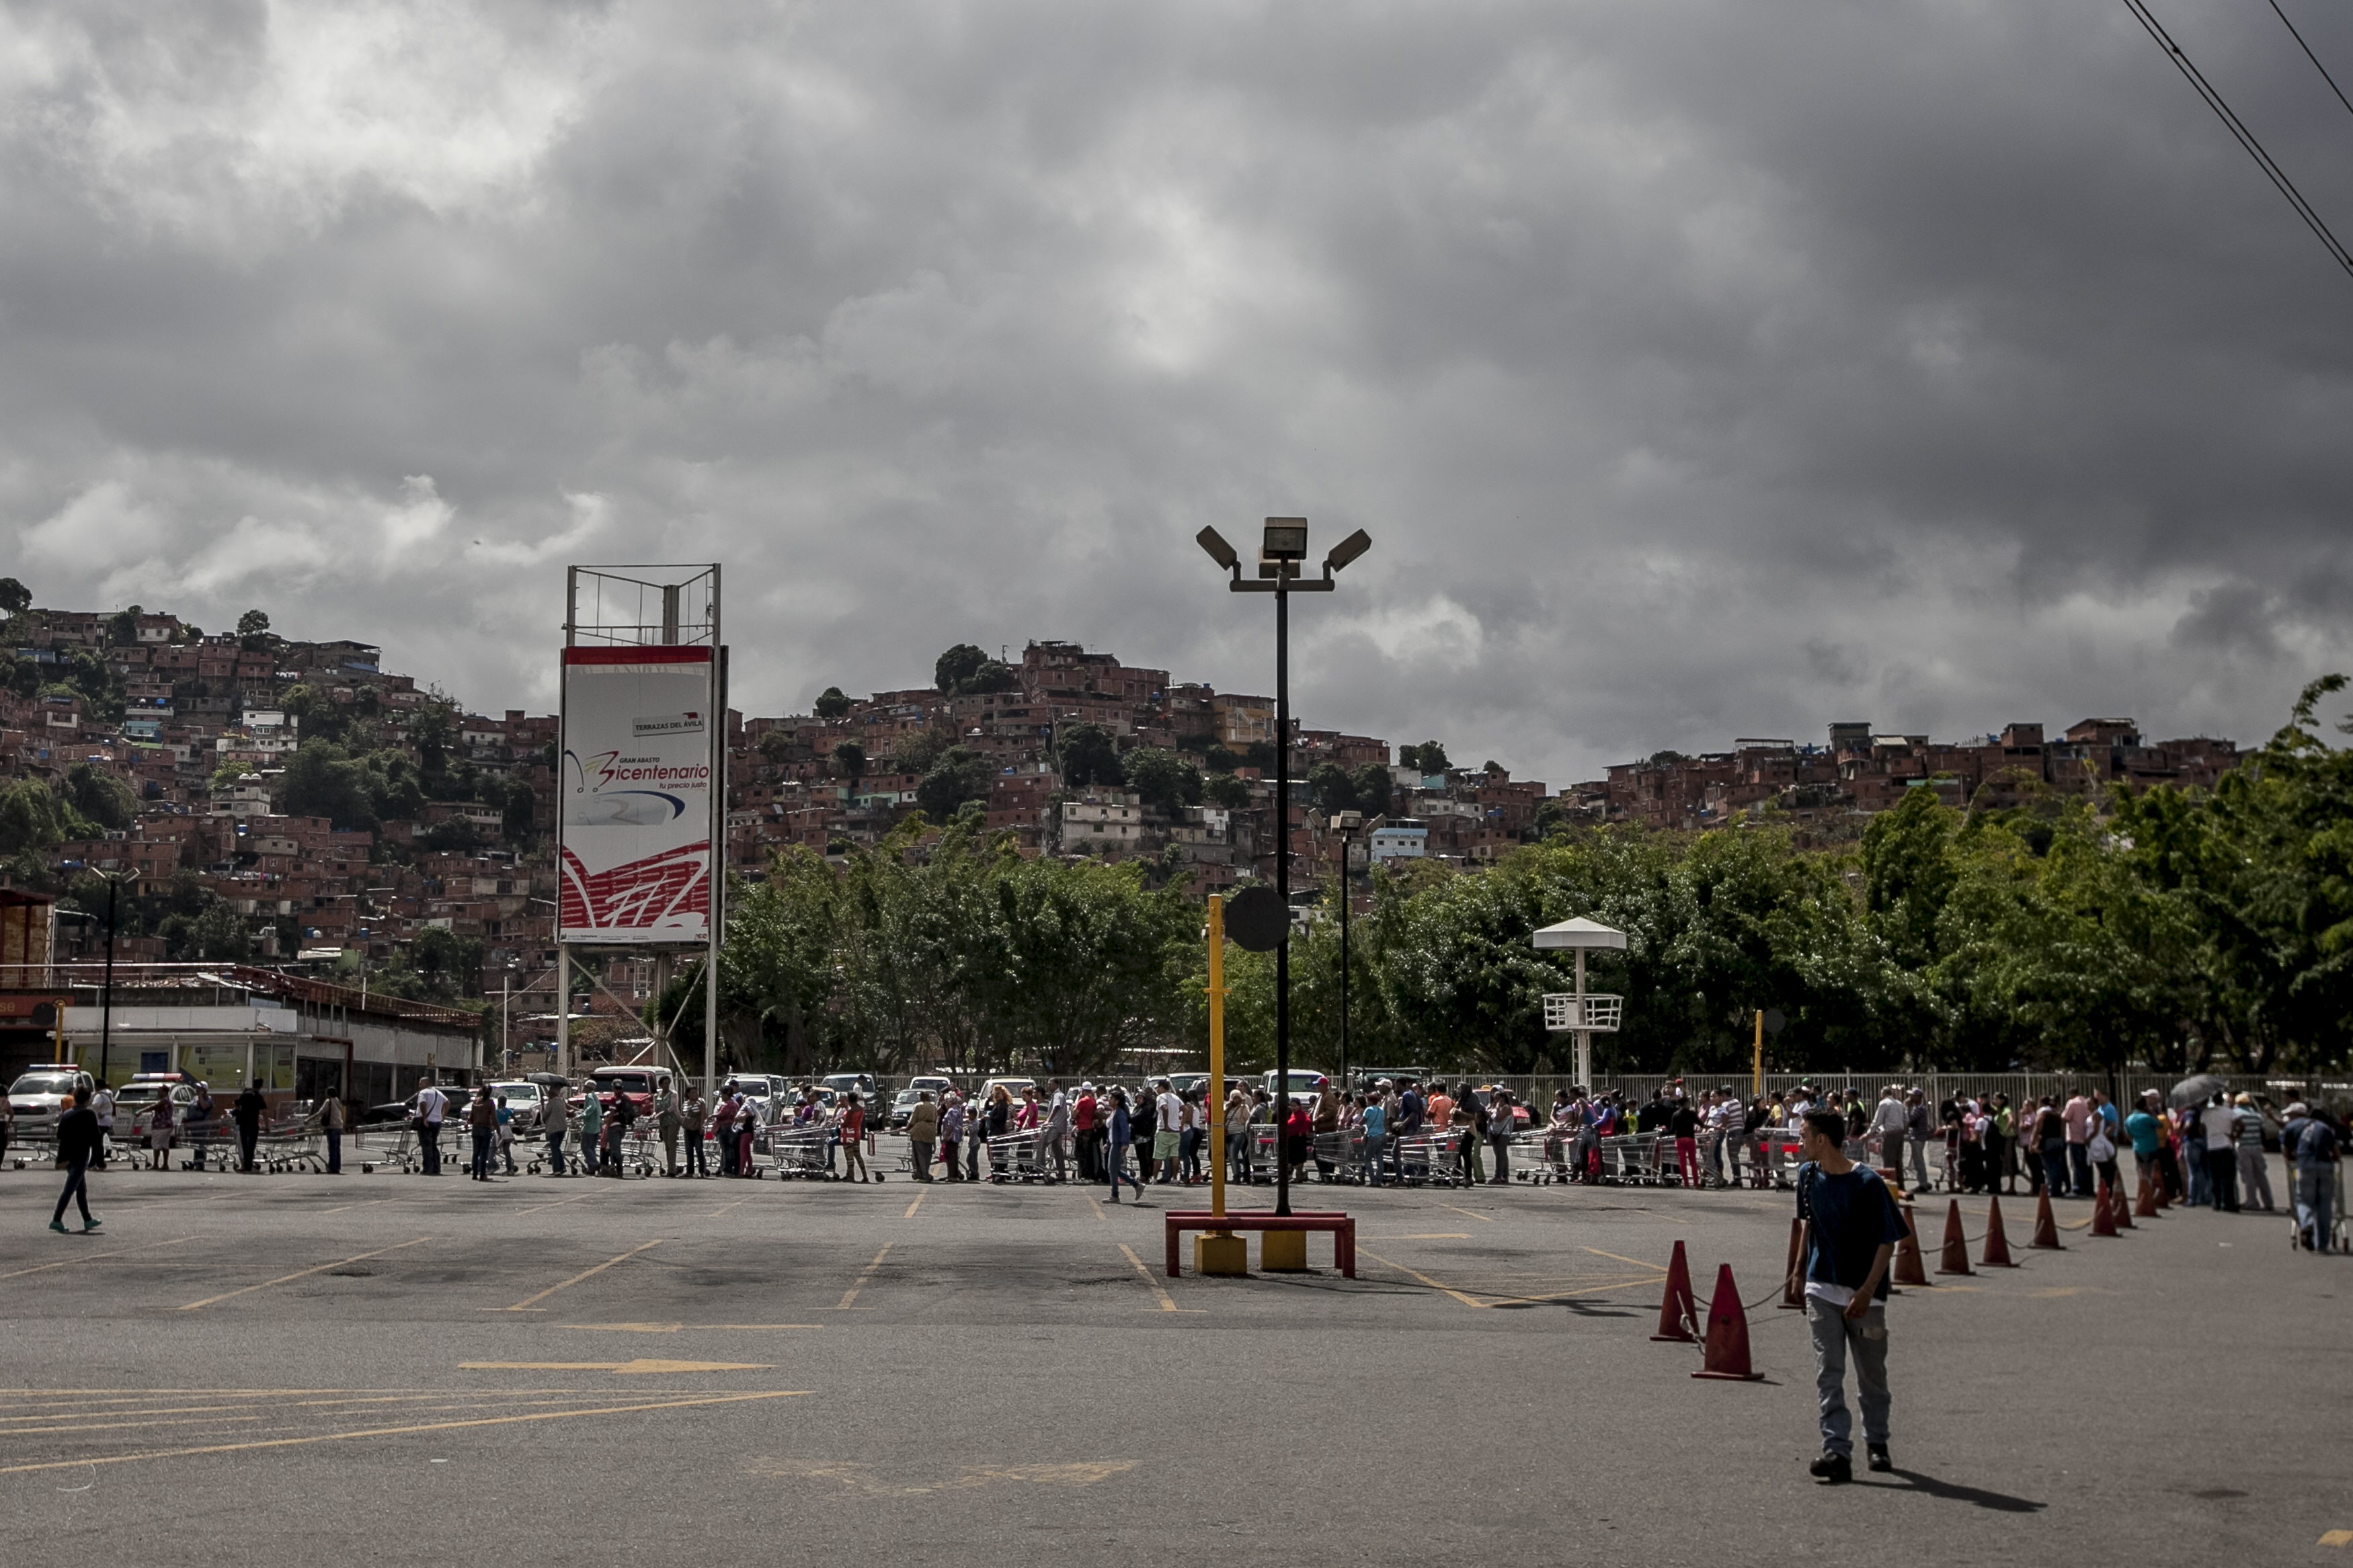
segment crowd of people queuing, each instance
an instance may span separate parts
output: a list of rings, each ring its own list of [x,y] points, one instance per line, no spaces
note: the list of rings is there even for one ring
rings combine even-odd
[[[1237,1184],[1272,1180],[1271,1167],[1378,1185],[1406,1178],[1401,1151],[1410,1142],[1444,1147],[1458,1181],[1508,1184],[1514,1149],[1527,1133],[1549,1168],[1574,1180],[1604,1181],[1604,1142],[1645,1134],[1661,1139],[1660,1168],[1688,1188],[1775,1184],[1775,1158],[1799,1144],[1810,1121],[1838,1117],[1844,1156],[1887,1173],[1893,1188],[2091,1199],[2105,1187],[2124,1190],[2121,1152],[2133,1152],[2136,1183],[2160,1185],[2168,1200],[2229,1212],[2276,1210],[2267,1145],[2281,1153],[2302,1246],[2327,1248],[2338,1217],[2337,1186],[2346,1127],[2332,1110],[2295,1102],[2273,1120],[2244,1092],[2175,1106],[2150,1089],[2127,1110],[2097,1087],[2010,1102],[2006,1092],[1949,1098],[1932,1107],[1920,1089],[1888,1084],[1874,1100],[1860,1090],[1799,1089],[1754,1097],[1665,1082],[1638,1103],[1623,1090],[1560,1089],[1542,1121],[1504,1088],[1385,1077],[1350,1091],[1325,1080],[1278,1109],[1266,1088],[1234,1082],[1215,1106],[1204,1083],[1180,1089],[1164,1076],[1138,1087],[1041,1084],[920,1093],[905,1127],[915,1181],[977,1181],[1017,1173],[1131,1188],[1205,1183],[1216,1160]],[[859,1092],[826,1093],[807,1085],[780,1105],[764,1102],[731,1079],[710,1104],[688,1078],[668,1078],[643,1110],[629,1094],[590,1095],[540,1117],[550,1173],[622,1176],[635,1124],[649,1116],[664,1173],[679,1177],[754,1175],[754,1141],[765,1128],[812,1131],[828,1176],[866,1183],[869,1112]],[[438,1173],[444,1128],[460,1117],[471,1139],[466,1173],[478,1182],[516,1173],[517,1119],[504,1096],[479,1088],[461,1105],[427,1079],[406,1106],[427,1173]],[[115,1106],[112,1091],[93,1083],[77,1089],[58,1124],[58,1159],[70,1173],[53,1226],[78,1200],[87,1219],[86,1170],[104,1166]],[[221,1114],[206,1083],[181,1108],[166,1093],[150,1111],[145,1137],[157,1169],[185,1129],[215,1125]],[[254,1083],[229,1108],[240,1169],[252,1172],[268,1101]],[[327,1171],[339,1172],[344,1108],[331,1097],[309,1114],[328,1142]],[[1012,1134],[1035,1134],[1017,1172],[997,1152]],[[10,1128],[0,1109],[0,1150]]]

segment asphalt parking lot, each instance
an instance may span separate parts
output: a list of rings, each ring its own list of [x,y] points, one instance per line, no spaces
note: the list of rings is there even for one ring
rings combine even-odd
[[[2284,1218],[2176,1213],[2112,1241],[2084,1233],[2086,1205],[2063,1205],[2067,1250],[1903,1294],[1891,1311],[1897,1474],[1825,1490],[1804,1474],[1816,1444],[1810,1357],[1797,1312],[1751,1313],[1758,1384],[1694,1381],[1695,1350],[1650,1341],[1672,1244],[1686,1242],[1703,1306],[1722,1263],[1751,1301],[1771,1295],[1788,1238],[1786,1195],[1570,1188],[1305,1192],[1302,1206],[1344,1206],[1359,1217],[1359,1279],[1339,1279],[1319,1237],[1306,1276],[1166,1279],[1159,1210],[1203,1205],[1207,1189],[1155,1188],[1147,1209],[1106,1204],[1093,1188],[752,1183],[160,1173],[111,1168],[93,1180],[98,1235],[47,1233],[55,1173],[1,1171],[0,1504],[37,1562],[95,1552],[153,1562],[439,1561],[472,1544],[577,1562],[873,1551],[915,1563],[1056,1563],[1198,1550],[1221,1563],[1451,1560],[1710,1563],[1828,1550],[1904,1563],[2066,1560],[2087,1549],[2138,1561],[2347,1561],[2320,1539],[2353,1526],[2348,1263],[2291,1252]],[[2031,1210],[2008,1208],[2012,1243],[2024,1241]]]

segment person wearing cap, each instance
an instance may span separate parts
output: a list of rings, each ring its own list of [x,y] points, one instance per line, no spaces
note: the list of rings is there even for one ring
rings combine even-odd
[[[2333,1237],[2333,1204],[2341,1144],[2338,1131],[2326,1117],[2313,1114],[2302,1101],[2287,1107],[2281,1140],[2284,1155],[2291,1166],[2298,1246],[2307,1250],[2327,1251]]]
[[[2233,1104],[2237,1151],[2237,1170],[2243,1204],[2250,1208],[2259,1207],[2264,1213],[2275,1212],[2263,1149],[2264,1123],[2250,1095],[2242,1091],[2234,1097]]]

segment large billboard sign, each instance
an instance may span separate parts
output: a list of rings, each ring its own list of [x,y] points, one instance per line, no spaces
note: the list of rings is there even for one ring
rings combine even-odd
[[[564,649],[563,734],[558,941],[569,943],[706,943],[712,903],[715,668],[712,647],[697,646],[587,647]]]

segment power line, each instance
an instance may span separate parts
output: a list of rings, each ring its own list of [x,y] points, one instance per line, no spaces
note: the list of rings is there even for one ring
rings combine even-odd
[[[2124,0],[2126,4],[2204,100],[2246,150],[2348,275],[2353,275],[2353,254],[2336,236],[2280,167],[2146,7],[2145,0]]]
[[[2353,100],[2348,100],[2326,67],[2317,58],[2301,34],[2281,8],[2277,0],[2269,0],[2271,6],[2303,50],[2349,112],[2353,112]]]

